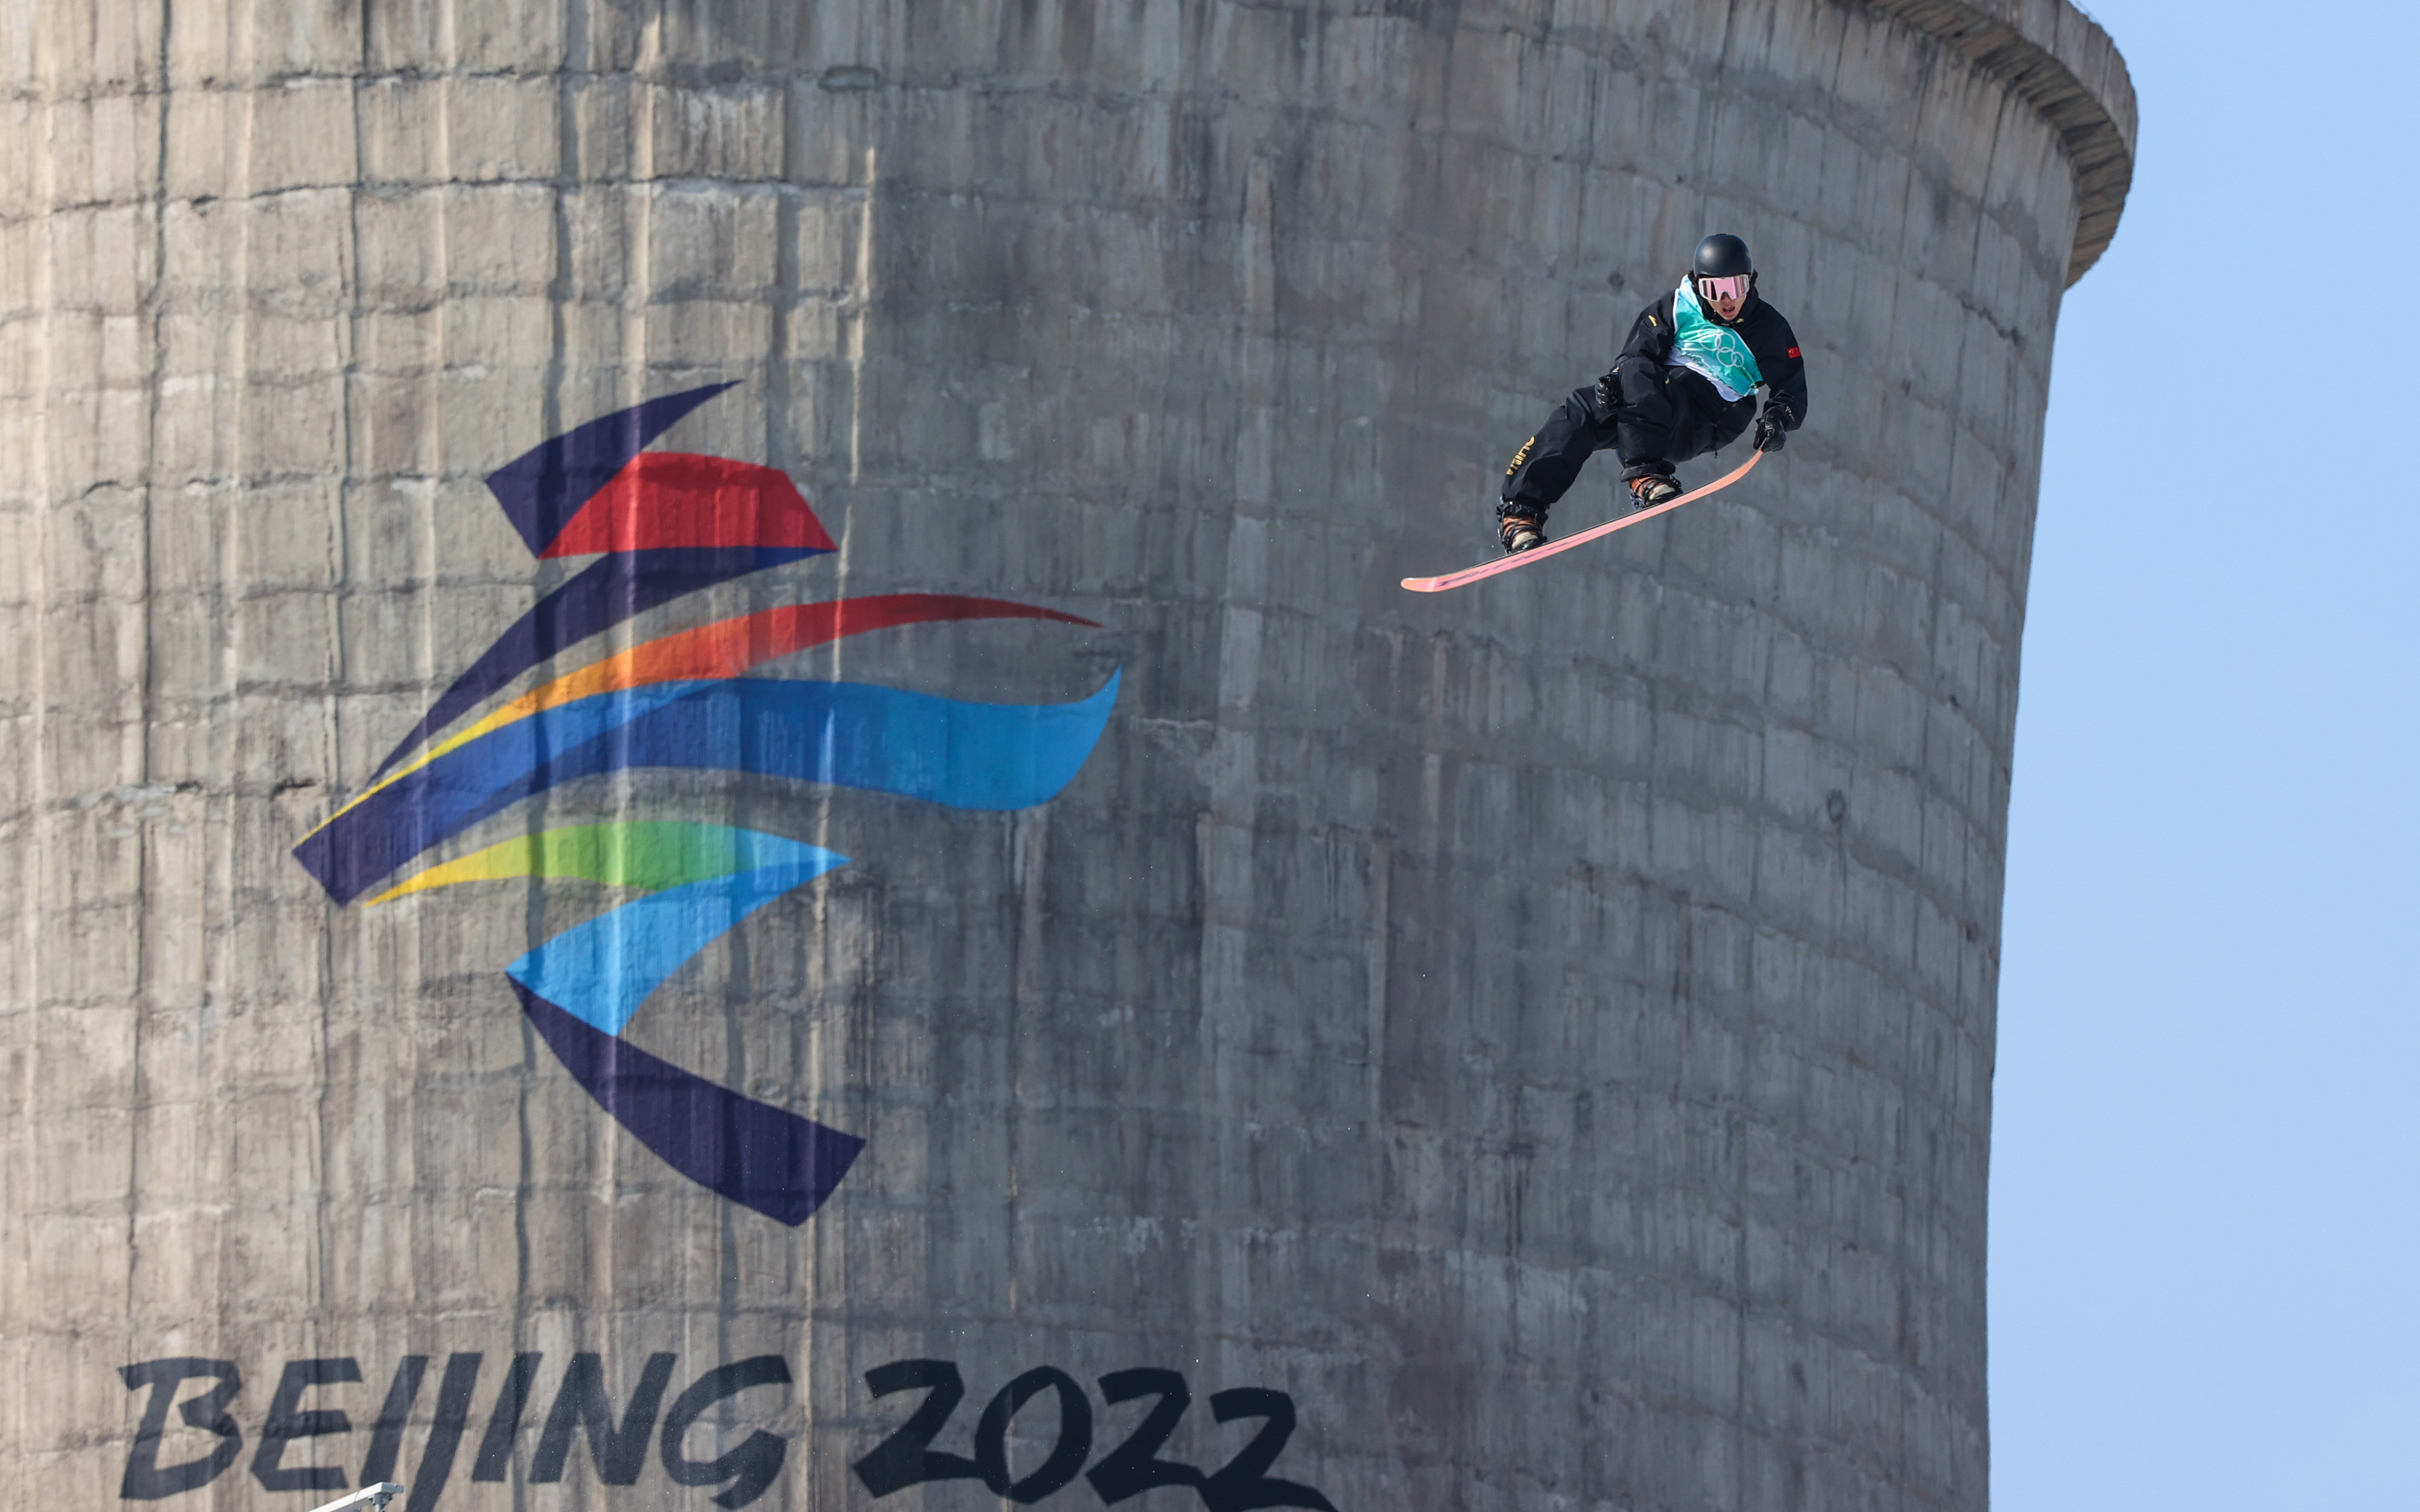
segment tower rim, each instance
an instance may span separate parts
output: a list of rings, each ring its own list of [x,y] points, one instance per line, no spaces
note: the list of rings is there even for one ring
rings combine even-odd
[[[2077,185],[2077,223],[2066,281],[2071,287],[2097,262],[2114,239],[2131,187],[2138,123],[2136,97],[2125,62],[2106,30],[2071,0],[1849,0],[1931,38],[2015,91],[2055,127]]]

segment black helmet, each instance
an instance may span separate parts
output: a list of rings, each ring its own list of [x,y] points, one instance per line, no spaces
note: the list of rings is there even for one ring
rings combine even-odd
[[[1740,238],[1719,233],[1706,237],[1699,245],[1693,258],[1689,280],[1708,318],[1724,325],[1733,325],[1744,317],[1754,296],[1756,278],[1747,247]],[[1714,301],[1735,293],[1743,301],[1737,314],[1726,319],[1717,310]]]
[[[1728,277],[1751,276],[1755,271],[1746,243],[1734,235],[1718,233],[1707,236],[1696,249],[1690,271],[1698,277]]]

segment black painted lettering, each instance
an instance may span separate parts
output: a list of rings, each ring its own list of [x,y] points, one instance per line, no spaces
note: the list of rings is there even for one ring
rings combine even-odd
[[[710,1369],[680,1394],[664,1418],[660,1443],[661,1461],[675,1483],[690,1487],[731,1483],[710,1500],[720,1506],[736,1510],[752,1503],[777,1479],[787,1449],[783,1438],[761,1429],[712,1461],[690,1461],[684,1447],[688,1433],[710,1407],[754,1386],[790,1383],[793,1378],[783,1358],[767,1354],[728,1364]]]
[[[1040,1504],[1084,1476],[1106,1507],[1159,1488],[1192,1488],[1208,1512],[1337,1511],[1321,1490],[1271,1474],[1298,1426],[1295,1400],[1283,1391],[1237,1387],[1208,1397],[1215,1421],[1261,1420],[1252,1440],[1215,1473],[1160,1457],[1192,1403],[1186,1378],[1175,1370],[1136,1367],[1099,1377],[1100,1396],[1111,1406],[1150,1398],[1152,1406],[1124,1439],[1085,1472],[1094,1443],[1094,1404],[1072,1376],[1047,1365],[1023,1372],[992,1397],[974,1427],[971,1458],[933,1448],[967,1395],[958,1365],[947,1360],[896,1360],[868,1371],[864,1380],[876,1399],[915,1390],[926,1394],[905,1421],[850,1468],[875,1499],[929,1481],[975,1480],[1010,1504]],[[757,1356],[708,1369],[665,1407],[678,1356],[667,1351],[649,1355],[618,1412],[599,1352],[573,1354],[540,1428],[529,1477],[533,1484],[562,1483],[582,1434],[600,1485],[632,1487],[643,1478],[650,1438],[676,1486],[721,1488],[710,1500],[729,1512],[752,1504],[779,1479],[788,1448],[781,1434],[758,1429],[709,1460],[690,1458],[690,1438],[721,1405],[755,1387],[792,1384],[790,1366],[780,1355]],[[120,1367],[128,1391],[147,1390],[120,1484],[121,1500],[162,1500],[209,1485],[241,1458],[244,1437],[228,1411],[242,1384],[232,1362],[177,1356]],[[346,1411],[309,1403],[312,1391],[365,1381],[356,1359],[331,1356],[286,1362],[267,1410],[249,1468],[268,1491],[339,1492],[349,1484],[342,1467],[284,1462],[295,1441],[352,1431]],[[449,1355],[403,1512],[435,1512],[468,1427],[484,1356],[473,1352]],[[409,1354],[399,1361],[370,1431],[361,1484],[402,1478],[406,1433],[432,1356]],[[544,1356],[531,1351],[515,1354],[480,1441],[473,1480],[505,1481]],[[1008,1442],[1019,1413],[1045,1394],[1057,1397],[1057,1427],[1042,1464],[1016,1476]],[[174,1465],[160,1464],[172,1407],[188,1426],[221,1440],[207,1456]],[[178,1395],[194,1381],[212,1384],[180,1404]]]
[[[241,1387],[240,1377],[234,1362],[176,1356],[122,1366],[118,1371],[128,1390],[150,1389],[121,1481],[121,1500],[160,1500],[208,1485],[235,1461],[241,1448],[241,1433],[225,1410]],[[197,1378],[216,1380],[220,1384],[181,1405],[179,1412],[187,1427],[220,1435],[223,1441],[202,1458],[163,1468],[157,1461],[172,1402],[182,1382]]]
[[[974,1436],[975,1458],[988,1490],[1020,1504],[1032,1504],[1073,1483],[1089,1457],[1092,1444],[1092,1412],[1089,1399],[1075,1380],[1055,1367],[1040,1366],[1019,1375],[993,1397],[982,1415]],[[1041,1466],[1022,1479],[1011,1480],[1006,1445],[1007,1430],[1019,1408],[1045,1389],[1055,1390],[1060,1399],[1059,1433],[1051,1454]]]
[[[362,1485],[368,1486],[393,1480],[399,1458],[402,1436],[429,1357],[423,1355],[407,1355],[399,1365],[378,1418],[373,1422],[371,1443],[359,1478]]]
[[[533,1381],[543,1356],[541,1352],[517,1353],[481,1443],[472,1477],[474,1482],[501,1482],[507,1478],[511,1455],[521,1423]]]
[[[660,1405],[677,1357],[671,1352],[650,1355],[619,1426],[613,1421],[612,1401],[606,1390],[601,1355],[593,1351],[574,1354],[538,1442],[529,1479],[535,1484],[561,1481],[576,1433],[584,1424],[591,1456],[602,1484],[619,1486],[634,1485],[645,1462]]]
[[[350,1432],[349,1417],[340,1410],[303,1410],[301,1405],[304,1392],[316,1386],[357,1382],[364,1379],[358,1364],[352,1357],[290,1360],[284,1367],[260,1434],[251,1472],[265,1490],[341,1490],[349,1485],[343,1469],[333,1467],[282,1467],[282,1455],[292,1440]]]
[[[440,1384],[429,1437],[411,1481],[405,1512],[432,1512],[450,1474],[461,1438],[467,1427],[472,1399],[484,1355],[478,1352],[451,1354]]]
[[[1215,1420],[1220,1424],[1254,1416],[1265,1420],[1263,1428],[1229,1463],[1209,1476],[1201,1489],[1208,1512],[1252,1512],[1260,1508],[1289,1507],[1314,1509],[1318,1512],[1337,1512],[1331,1503],[1314,1489],[1266,1475],[1296,1427],[1294,1400],[1283,1392],[1264,1388],[1237,1388],[1215,1393],[1208,1400]]]
[[[1202,1487],[1204,1473],[1195,1466],[1154,1458],[1175,1430],[1191,1399],[1184,1375],[1174,1370],[1137,1367],[1100,1377],[1099,1383],[1105,1402],[1114,1405],[1145,1396],[1157,1396],[1157,1401],[1126,1440],[1101,1459],[1086,1475],[1104,1504],[1112,1505],[1155,1488],[1166,1486]]]
[[[922,1389],[930,1393],[903,1425],[851,1468],[872,1496],[878,1498],[926,1481],[983,1478],[973,1459],[932,1450],[928,1447],[965,1396],[965,1387],[956,1365],[941,1360],[908,1360],[889,1363],[866,1372],[865,1381],[876,1399],[905,1391]]]

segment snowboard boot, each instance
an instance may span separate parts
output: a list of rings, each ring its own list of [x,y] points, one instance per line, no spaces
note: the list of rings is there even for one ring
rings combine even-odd
[[[1530,514],[1511,512],[1510,506],[1499,506],[1499,537],[1504,549],[1509,554],[1528,550],[1548,543],[1543,517]]]
[[[1634,512],[1652,508],[1681,497],[1683,491],[1669,475],[1652,473],[1629,480],[1629,486],[1633,496]]]

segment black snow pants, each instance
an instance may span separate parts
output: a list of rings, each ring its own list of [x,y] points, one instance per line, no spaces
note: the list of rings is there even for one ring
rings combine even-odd
[[[1590,456],[1601,449],[1615,448],[1624,464],[1623,480],[1673,472],[1673,464],[1720,449],[1745,433],[1754,415],[1753,397],[1727,403],[1705,378],[1691,370],[1632,356],[1616,364],[1620,401],[1609,410],[1599,402],[1594,386],[1574,390],[1521,449],[1506,471],[1498,514],[1544,520],[1548,508],[1568,490]]]

